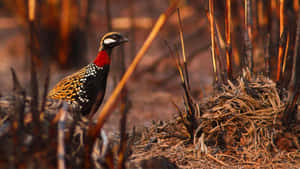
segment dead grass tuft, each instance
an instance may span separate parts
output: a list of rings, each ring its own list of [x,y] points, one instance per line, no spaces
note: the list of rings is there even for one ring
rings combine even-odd
[[[280,117],[284,110],[286,97],[285,93],[279,94],[276,84],[271,80],[261,75],[251,75],[248,71],[244,71],[242,77],[238,78],[235,82],[228,81],[228,84],[221,86],[219,90],[199,104],[201,116],[196,117],[197,121],[197,129],[194,130],[194,136],[193,140],[189,140],[188,133],[180,117],[171,121],[156,123],[143,131],[140,140],[133,148],[134,153],[131,158],[134,162],[160,155],[169,158],[181,168],[206,168],[225,167],[232,168],[233,166],[237,168],[244,167],[283,168],[296,168],[300,166],[299,126],[294,126],[290,129],[285,128],[280,121]]]

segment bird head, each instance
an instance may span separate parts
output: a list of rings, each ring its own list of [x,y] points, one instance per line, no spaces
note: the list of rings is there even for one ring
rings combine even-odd
[[[93,63],[97,65],[98,67],[102,67],[105,65],[109,65],[110,63],[110,55],[113,48],[122,44],[128,41],[128,39],[124,37],[124,36],[117,32],[109,32],[103,36],[100,42],[100,45],[98,54]]]
[[[100,44],[99,51],[100,51],[104,49],[108,49],[108,50],[113,48],[114,47],[118,46],[128,41],[128,39],[119,33],[117,32],[110,32],[106,34],[102,37],[102,38],[100,42]]]

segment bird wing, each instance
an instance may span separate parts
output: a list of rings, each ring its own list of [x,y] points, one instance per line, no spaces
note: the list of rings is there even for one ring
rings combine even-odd
[[[83,84],[84,83],[80,80],[84,77],[85,73],[85,68],[82,68],[82,69],[75,73],[66,77],[63,79],[49,92],[48,97],[52,99],[60,99],[68,101],[76,101],[75,98],[78,93],[79,91],[80,93],[80,88]]]

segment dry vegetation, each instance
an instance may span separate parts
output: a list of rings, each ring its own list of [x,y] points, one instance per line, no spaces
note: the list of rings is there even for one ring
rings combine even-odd
[[[89,24],[89,11],[92,1],[82,1],[85,8],[79,20],[73,21],[68,20],[73,4],[66,0],[61,4],[65,18],[59,18],[53,13],[39,23],[35,22],[36,14],[44,15],[42,11],[35,8],[44,6],[33,0],[16,3],[25,9],[14,11],[23,20],[29,33],[28,37],[30,58],[30,97],[26,91],[12,68],[13,92],[10,96],[2,96],[0,102],[0,168],[149,168],[287,168],[300,168],[300,124],[297,118],[299,114],[300,76],[299,54],[300,18],[299,1],[255,1],[247,0],[243,1],[225,0],[222,4],[212,0],[205,0],[200,3],[190,2],[172,1],[169,6],[158,18],[135,58],[126,70],[121,62],[121,73],[123,77],[100,111],[95,123],[82,117],[64,102],[46,99],[49,83],[49,73],[42,85],[43,93],[39,94],[36,67],[43,66],[43,58],[40,54],[44,44],[39,44],[37,30],[48,32],[54,24],[62,23],[56,33],[60,42],[55,45],[64,44],[55,54],[57,62],[62,68],[66,68],[71,53],[68,47],[72,34],[69,30],[84,32]],[[172,102],[177,111],[174,118],[166,121],[154,121],[151,126],[138,130],[129,131],[126,123],[129,110],[126,85],[143,56],[167,21],[175,12],[177,16],[178,36],[180,40],[173,49],[167,41],[165,47],[176,66],[183,91],[183,105]],[[180,9],[185,3],[205,12],[208,20],[211,40],[211,55],[213,75],[213,90],[208,97],[198,100],[193,97],[193,87],[198,84],[191,84],[191,75],[188,67],[192,58],[187,55],[184,36],[185,32]],[[103,126],[111,114],[119,95],[121,99],[120,111],[121,115],[119,132],[114,132],[114,137],[109,137]],[[106,0],[107,29],[112,30],[113,23],[110,14],[110,1]],[[140,72],[140,74],[155,69],[156,64],[154,64]],[[51,11],[58,9],[50,4],[44,8]],[[75,25],[81,25],[77,28],[69,29]],[[155,63],[164,61],[160,58]],[[7,6],[12,4],[7,0]],[[55,21],[51,26],[50,21]]]
[[[245,71],[242,77],[238,78],[234,84],[228,80],[228,85],[222,85],[220,89],[197,105],[200,111],[195,118],[197,124],[194,129],[191,136],[186,127],[186,118],[178,116],[173,120],[155,123],[150,128],[145,128],[137,145],[133,146],[133,152],[136,152],[130,158],[137,162],[146,158],[151,158],[156,154],[167,157],[177,164],[181,168],[211,168],[232,167],[237,168],[241,167],[260,168],[297,168],[300,166],[299,139],[299,124],[293,125],[292,129],[288,130],[280,121],[280,115],[284,110],[286,98],[280,99],[276,84],[271,80],[260,75],[256,76]]]

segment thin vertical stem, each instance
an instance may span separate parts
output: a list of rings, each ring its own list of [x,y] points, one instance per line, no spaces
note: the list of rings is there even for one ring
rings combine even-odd
[[[253,54],[252,37],[252,13],[251,0],[245,0],[245,25],[246,29],[245,36],[245,50],[247,58],[248,66],[251,72],[253,68]]]
[[[128,89],[124,88],[121,93],[121,99],[123,102],[122,101],[120,111],[121,111],[120,128],[120,145],[118,153],[118,163],[117,168],[119,169],[123,169],[125,168],[126,154],[128,138],[127,139],[126,128],[127,116],[129,109],[128,110],[129,106],[127,96],[127,90]]]
[[[231,47],[231,0],[226,0],[226,4],[225,21],[225,29],[226,35],[225,33],[226,39],[226,52],[227,70],[227,74],[229,79],[232,80],[232,68]]]
[[[26,94],[24,89],[21,85],[15,72],[13,68],[11,68],[11,70],[13,81],[13,86],[14,98],[15,106],[14,104],[15,110],[15,115],[18,116],[19,125],[20,129],[23,129],[25,127],[24,124],[24,116],[25,104],[25,100]]]
[[[290,86],[288,92],[288,100],[284,113],[282,120],[283,124],[287,126],[290,126],[291,122],[296,118],[295,107],[296,105],[300,94],[299,81],[298,77],[296,76],[297,72],[297,68],[299,72],[299,51],[298,49],[300,37],[300,12],[298,9],[297,14],[297,22],[296,33],[294,50],[293,59],[291,80],[289,86]]]
[[[179,29],[180,37],[182,49],[183,62],[186,62],[185,47],[184,48],[183,33],[182,24],[181,19],[180,10],[181,9],[177,8],[177,15],[178,13],[177,18],[178,16]]]
[[[298,9],[297,18],[297,23],[296,34],[294,50],[292,65],[292,69],[291,82],[290,81],[291,85],[291,86],[295,86],[296,84],[296,68],[297,58],[298,60],[300,59],[299,56],[299,51],[298,51],[300,36],[300,12]]]
[[[31,22],[35,20],[35,13],[36,9],[35,11],[36,5],[36,1],[34,0],[29,0],[28,3],[29,16],[27,17],[29,17],[29,21],[31,21]]]
[[[264,56],[265,54],[265,68],[266,76],[270,77],[270,45],[271,37],[269,32],[267,35],[267,39],[265,49]]]
[[[65,122],[67,106],[66,104],[63,104],[63,106],[60,110],[62,114],[59,120],[58,125],[58,133],[57,140],[58,144],[57,149],[57,158],[58,168],[60,169],[64,169],[66,168],[65,159],[65,146],[64,142],[65,136],[64,132],[65,126]]]
[[[38,86],[36,69],[34,59],[37,55],[37,53],[35,49],[35,42],[34,27],[36,3],[35,0],[29,0],[28,3],[28,12],[29,32],[29,48],[31,63],[30,69],[31,76],[30,74],[31,98],[32,96],[31,107],[32,116],[35,126],[34,132],[38,137],[40,133],[40,125],[38,107]]]
[[[264,28],[264,29],[265,32],[265,28],[263,27],[266,27],[264,26],[268,24],[268,18],[266,14],[269,11],[265,9],[267,8],[263,8],[267,6],[268,2],[264,2],[263,0],[259,0],[257,3],[257,7],[258,23],[259,27]]]
[[[287,57],[289,48],[290,38],[290,34],[288,33],[287,37],[286,46],[285,46],[283,59],[282,72],[281,71],[282,75],[283,75],[285,71],[286,67]]]
[[[214,18],[214,2],[213,0],[209,0],[209,17],[210,25],[211,41],[211,50],[213,65],[213,69],[215,76],[215,82],[219,81],[218,80],[217,71],[216,59],[215,52],[215,35]]]
[[[295,13],[297,13],[299,9],[299,0],[294,0],[293,2],[293,6]]]
[[[189,76],[188,77],[187,62],[185,48],[184,44],[183,31],[182,21],[181,20],[180,9],[178,8],[177,10],[179,27],[180,39],[182,51],[183,60],[184,68],[184,75],[186,79],[187,88],[190,89]]]
[[[45,108],[47,99],[47,95],[49,86],[50,76],[50,71],[48,66],[46,70],[46,72],[47,70],[44,84],[43,88],[44,87],[42,99],[41,110],[40,108],[42,114],[43,113],[44,113]]]
[[[283,41],[284,25],[284,0],[280,0],[279,19],[280,17],[280,42],[278,51],[277,68],[276,81],[278,82],[280,80],[281,76],[281,70],[283,54]]]

